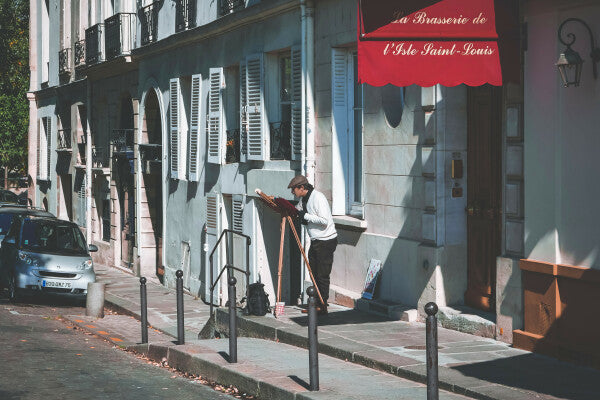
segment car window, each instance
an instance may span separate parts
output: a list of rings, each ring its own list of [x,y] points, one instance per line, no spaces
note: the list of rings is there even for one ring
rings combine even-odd
[[[87,254],[87,250],[83,236],[79,228],[71,225],[63,224],[58,224],[54,222],[26,219],[23,225],[21,240],[22,249],[45,253],[70,254],[83,255]]]
[[[5,235],[7,234],[13,220],[14,215],[11,213],[2,213],[4,214],[0,214],[0,235]]]

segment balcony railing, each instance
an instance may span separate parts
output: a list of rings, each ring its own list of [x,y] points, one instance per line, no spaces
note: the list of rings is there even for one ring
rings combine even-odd
[[[106,59],[109,60],[115,57],[123,55],[129,55],[135,43],[136,21],[134,13],[120,13],[112,16],[105,20],[105,39]]]
[[[113,146],[113,152],[119,154],[117,153],[122,153],[133,152],[134,140],[134,129],[113,129],[112,133],[111,142]]]
[[[74,47],[74,64],[76,68],[78,67],[85,66],[86,64],[86,49],[85,40],[80,40],[75,42]]]
[[[69,129],[60,129],[62,130],[58,130],[58,138],[57,151],[72,151],[71,142],[71,130]]]
[[[144,7],[140,10],[141,40],[141,45],[146,45],[150,43],[155,42],[157,38],[158,18],[159,2],[154,2]]]
[[[226,163],[235,163],[240,161],[240,129],[232,129],[226,131],[227,138],[226,145]]]
[[[82,166],[85,165],[87,160],[86,149],[87,144],[84,137],[80,137],[77,142],[78,156],[77,164]]]
[[[176,0],[176,31],[179,32],[190,28],[195,26],[196,12],[196,0]]]
[[[273,160],[291,160],[291,146],[290,137],[291,125],[289,121],[282,122],[270,123],[270,142],[271,146],[270,153],[270,158]]]
[[[162,146],[159,144],[139,144],[140,157],[143,162],[162,162]]]
[[[86,64],[89,65],[95,64],[104,61],[104,57],[105,53],[104,48],[104,23],[99,23],[87,29],[86,30]]]
[[[59,74],[70,74],[71,70],[71,50],[70,48],[66,48],[59,51]]]
[[[102,169],[109,168],[109,163],[108,150],[106,147],[96,146],[92,146],[92,168],[97,169]]]
[[[219,16],[224,16],[237,11],[245,8],[245,0],[219,0],[220,5],[219,6]]]

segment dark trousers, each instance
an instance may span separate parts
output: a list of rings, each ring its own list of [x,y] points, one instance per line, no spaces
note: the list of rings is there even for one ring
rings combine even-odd
[[[319,290],[326,305],[329,297],[330,277],[334,257],[334,253],[338,243],[336,238],[328,240],[312,240],[308,254],[309,263]]]

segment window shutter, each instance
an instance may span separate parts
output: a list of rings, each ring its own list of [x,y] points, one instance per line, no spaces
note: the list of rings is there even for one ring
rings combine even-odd
[[[348,54],[346,50],[334,48],[332,52],[332,131],[332,211],[333,215],[344,215],[346,211],[346,205],[345,180],[344,171],[349,167],[347,158],[342,155],[347,153],[347,138],[349,133],[348,112]]]
[[[207,161],[210,163],[223,164],[225,155],[223,138],[224,134],[223,125],[223,107],[222,90],[224,86],[224,81],[223,68],[210,68],[210,76],[208,121],[208,156]]]
[[[37,166],[36,164],[37,172],[36,177],[39,178],[41,177],[42,167],[41,168],[42,159],[42,155],[41,146],[42,142],[41,137],[43,134],[43,119],[40,119],[38,122],[37,148]]]
[[[252,160],[266,160],[269,147],[268,138],[264,114],[264,104],[263,59],[262,54],[249,56],[246,63],[247,107],[248,128],[247,137],[247,151],[248,149],[247,159]]]
[[[210,301],[210,286],[214,283],[210,281],[210,255],[216,245],[221,226],[220,220],[221,206],[221,201],[220,194],[216,193],[208,193],[206,196],[206,243],[205,261],[206,265],[205,288],[206,301]],[[221,267],[220,251],[218,248],[213,255],[213,279],[216,279],[218,272]],[[219,288],[215,287],[214,296],[218,304]]]
[[[179,78],[170,79],[170,123],[169,127],[170,139],[170,168],[171,178],[175,179],[179,179],[179,138],[180,116],[180,91]]]
[[[299,160],[302,158],[303,148],[302,144],[303,136],[303,123],[302,118],[303,96],[303,79],[301,57],[301,51],[299,46],[292,47],[291,58],[292,89],[291,122],[291,136],[292,160]]]
[[[240,161],[244,163],[247,159],[247,152],[248,154],[247,145],[248,120],[247,117],[247,97],[246,70],[246,66],[245,62],[241,62],[240,65]]]
[[[199,181],[199,149],[200,113],[201,109],[202,77],[200,74],[192,75],[191,92],[190,128],[189,170],[189,181]]]
[[[244,195],[232,195],[232,228],[236,231],[242,233],[243,231],[243,219],[244,199]]]
[[[46,124],[46,178],[50,180],[51,170],[51,166],[52,144],[52,118],[47,116],[45,120]]]

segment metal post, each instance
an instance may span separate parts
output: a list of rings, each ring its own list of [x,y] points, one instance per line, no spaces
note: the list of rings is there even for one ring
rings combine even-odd
[[[237,281],[235,277],[233,276],[228,278],[229,291],[228,289],[229,305],[229,363],[237,363],[237,347],[236,306],[236,286]]]
[[[141,310],[141,343],[143,344],[148,343],[148,335],[147,312],[147,296],[146,285],[147,279],[144,277],[140,277],[140,288]]]
[[[438,306],[433,302],[428,302],[424,308],[427,315],[426,320],[426,347],[427,369],[427,400],[438,400],[439,398],[438,363],[438,346],[437,323],[437,319],[436,315],[438,311]]]
[[[183,291],[183,280],[182,278],[183,274],[183,270],[176,270],[176,283],[177,305],[177,324],[178,344],[185,344],[184,321],[184,314]]]
[[[313,285],[307,289],[308,301],[308,328],[309,350],[309,365],[310,387],[310,391],[319,391],[319,380],[318,357],[318,334],[317,327],[318,329],[317,319],[316,298],[317,292]]]

